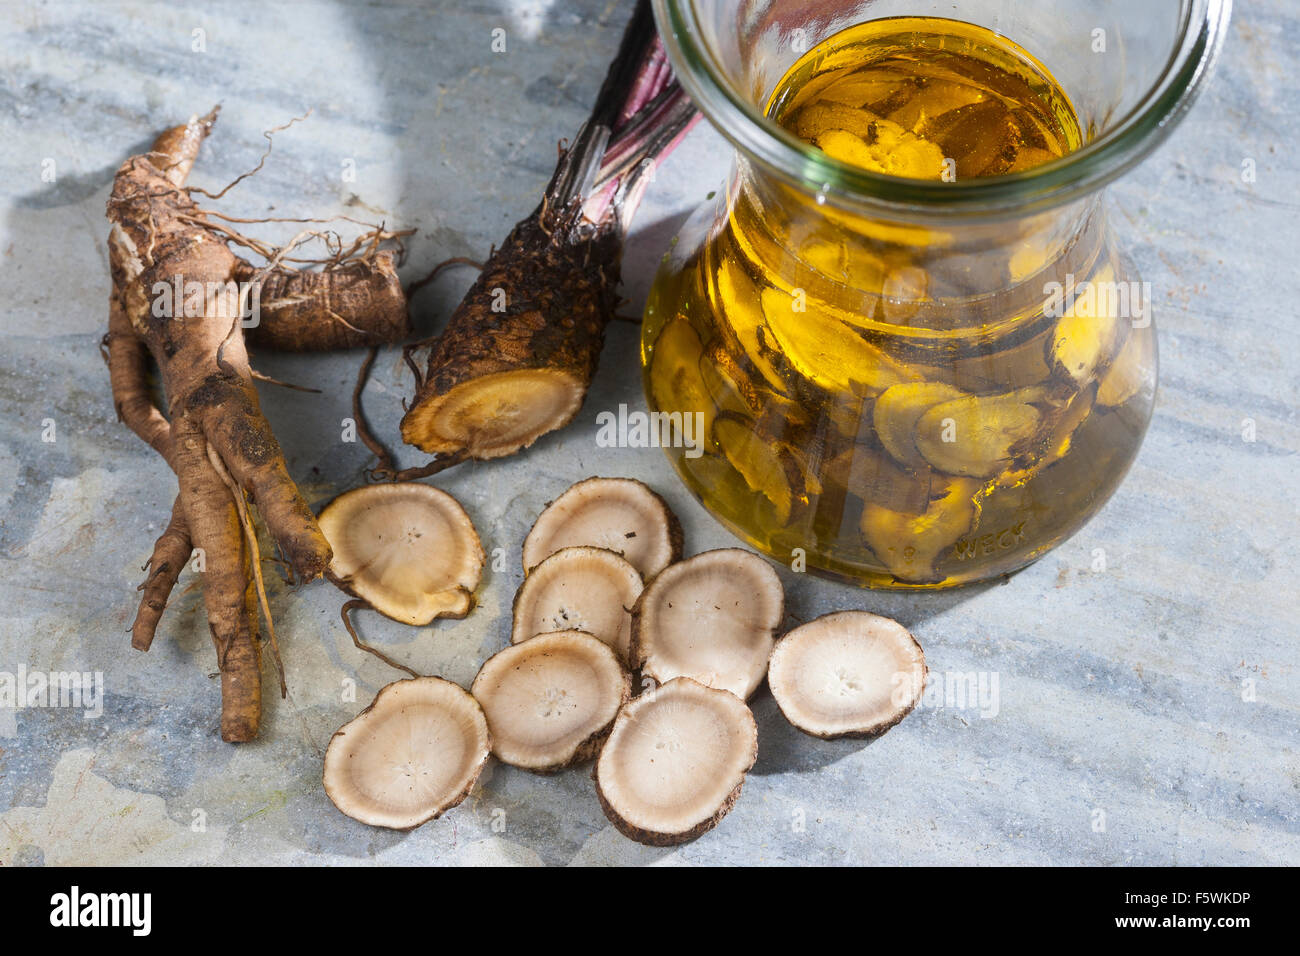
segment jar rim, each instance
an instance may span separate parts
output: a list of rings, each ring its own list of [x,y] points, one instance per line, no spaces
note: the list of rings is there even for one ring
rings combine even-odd
[[[869,206],[886,215],[1022,214],[1048,209],[1085,197],[1127,172],[1164,142],[1192,104],[1211,71],[1226,35],[1233,0],[1191,0],[1182,4],[1179,38],[1162,72],[1140,100],[1114,126],[1090,142],[1060,158],[1018,173],[952,182],[920,180],[871,171],[836,160],[768,119],[722,75],[696,21],[693,0],[653,0],[655,19],[680,83],[709,122],[739,151],[789,183],[837,203]]]

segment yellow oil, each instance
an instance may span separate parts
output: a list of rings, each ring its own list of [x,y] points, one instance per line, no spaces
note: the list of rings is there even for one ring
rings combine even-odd
[[[1043,66],[1021,48],[987,30],[955,21],[924,18],[890,18],[861,24],[833,36],[800,59],[781,80],[771,98],[766,114],[791,132],[839,160],[877,172],[912,178],[954,181],[1024,171],[1063,155],[1081,145],[1080,127],[1068,99]]]
[[[711,511],[748,542],[784,561],[881,587],[941,587],[978,580],[1019,568],[1079,528],[1118,485],[1142,438],[1153,401],[1156,344],[1149,321],[1117,307],[1127,267],[1108,248],[1099,222],[1086,211],[972,225],[878,217],[742,173],[695,244],[682,241],[666,259],[648,302],[643,342],[647,395],[655,411],[697,413],[707,436],[702,455],[671,451],[680,475]],[[974,25],[933,18],[891,18],[860,24],[831,37],[801,57],[774,88],[766,113],[789,132],[845,164],[903,178],[957,181],[1025,172],[1081,147],[1084,137],[1068,98],[1043,65],[1010,41]],[[1045,300],[1049,279],[1064,287],[1063,297]]]

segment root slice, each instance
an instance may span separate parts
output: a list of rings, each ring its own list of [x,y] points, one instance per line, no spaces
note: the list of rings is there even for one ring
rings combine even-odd
[[[608,819],[624,835],[645,845],[666,846],[689,842],[711,829],[728,813],[738,797],[746,775],[757,757],[757,727],[749,708],[733,694],[707,687],[687,678],[678,678],[632,700],[621,709],[597,762],[594,774],[598,797]]]
[[[611,648],[591,635],[570,629],[536,636],[526,642],[503,649],[484,663],[470,690],[484,710],[493,741],[493,754],[502,762],[543,774],[592,758],[607,735],[620,708],[631,696],[631,676]]]
[[[631,610],[642,590],[642,578],[637,569],[619,555],[606,549],[587,547],[563,548],[549,556],[529,573],[515,597],[511,643],[519,644],[547,632],[572,630],[585,632],[613,649],[622,662],[628,661],[631,632]]]
[[[478,779],[493,744],[484,713],[476,700],[458,685],[438,677],[425,677],[413,680],[402,680],[385,686],[367,708],[333,735],[325,755],[323,780],[326,793],[338,809],[355,820],[374,826],[407,831],[435,818],[464,800]]]
[[[523,543],[523,564],[528,573],[550,555],[563,548],[581,546],[603,548],[622,555],[648,580],[681,557],[683,537],[679,521],[661,497],[646,485],[633,479],[592,477],[573,485],[543,511]]]
[[[927,671],[924,653],[912,635],[898,622],[864,611],[843,611],[824,615],[787,633],[778,643],[771,656],[768,679],[775,700],[788,721],[802,732],[825,739],[875,736],[895,725],[915,707],[921,696]]]
[[[320,512],[319,523],[334,552],[329,575],[340,588],[362,599],[384,615],[407,624],[423,626],[440,617],[463,618],[471,608],[485,558],[477,532],[461,505],[445,492],[421,483],[365,486],[339,495]]]
[[[432,393],[408,412],[402,424],[403,440],[427,452],[446,455],[456,454],[481,460],[503,457],[530,446],[537,438],[570,422],[581,406],[590,377],[561,369],[533,368],[492,371],[448,388],[444,393]]]
[[[751,696],[762,682],[784,612],[784,593],[779,577],[767,561],[744,549],[722,549],[705,552],[670,566],[646,587],[632,612],[631,665],[660,683],[686,676],[704,685],[729,691],[743,700]]]

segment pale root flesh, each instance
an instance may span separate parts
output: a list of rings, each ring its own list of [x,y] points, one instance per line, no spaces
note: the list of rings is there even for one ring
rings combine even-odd
[[[915,707],[923,691],[926,669],[924,653],[911,634],[899,622],[863,611],[843,611],[822,616],[789,632],[779,641],[771,657],[767,679],[775,700],[787,719],[800,730],[817,737],[872,736],[893,726]]]
[[[632,662],[643,674],[663,683],[677,677],[689,677],[705,685],[727,690],[744,700],[751,696],[762,682],[784,611],[784,594],[780,579],[767,561],[744,549],[721,549],[703,553],[670,566],[645,589],[633,612]]]
[[[342,494],[323,509],[318,521],[334,552],[329,572],[341,585],[385,615],[404,623],[422,626],[439,617],[462,617],[469,611],[486,557],[470,518],[455,499],[438,489],[418,482],[367,486]]]
[[[641,482],[624,478],[589,478],[570,487],[543,511],[526,538],[523,547],[524,572],[530,571],[548,556],[563,548],[581,546],[604,548],[623,555],[648,581],[680,557],[682,545],[681,526],[662,498]]]
[[[398,681],[383,688],[369,707],[332,737],[324,761],[324,785],[328,796],[342,813],[369,825],[402,830],[416,827],[463,801],[477,779],[491,749],[491,738],[483,711],[471,695],[452,682],[434,677]]]
[[[595,547],[572,547],[559,550],[542,561],[524,580],[515,598],[511,642],[518,644],[546,631],[575,630],[586,632],[614,649],[621,661],[628,661],[631,627],[631,610],[642,590],[642,577],[629,562],[614,552]]]
[[[593,756],[631,690],[631,676],[608,645],[585,633],[570,630],[539,635],[526,642],[503,649],[484,663],[470,690],[483,707],[493,739],[493,754],[504,763],[538,772],[551,772]]]
[[[671,845],[691,840],[715,826],[734,804],[742,784],[757,755],[757,729],[749,708],[731,693],[710,688],[681,677],[632,700],[620,712],[598,760],[595,773],[598,794],[607,816],[625,836],[649,845]]]

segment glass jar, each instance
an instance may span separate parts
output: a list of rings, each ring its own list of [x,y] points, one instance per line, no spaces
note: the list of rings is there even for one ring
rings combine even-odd
[[[1151,295],[1107,228],[1102,189],[1165,139],[1206,78],[1226,30],[1230,0],[1114,5],[1101,0],[1045,3],[789,2],[782,0],[655,0],[656,15],[679,78],[707,118],[737,149],[727,187],[687,222],[665,257],[648,298],[641,349],[648,402],[661,421],[704,440],[665,442],[677,472],[700,501],[735,534],[777,560],[879,588],[936,588],[968,583],[1017,570],[1076,532],[1114,492],[1138,451],[1153,408],[1157,366]],[[804,53],[850,26],[878,18],[919,15],[958,19],[1007,37],[1037,57],[1067,96],[1078,121],[1076,150],[1026,171],[953,181],[900,178],[836,160],[766,117],[776,86]]]

